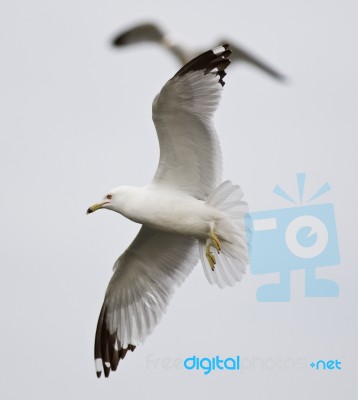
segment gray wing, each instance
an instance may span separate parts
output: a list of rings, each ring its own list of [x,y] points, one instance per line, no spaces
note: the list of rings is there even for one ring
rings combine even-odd
[[[153,102],[153,119],[157,132],[160,148],[160,158],[158,167],[152,184],[182,191],[199,199],[204,199],[221,183],[222,167],[220,144],[213,123],[213,115],[219,103],[224,82],[225,70],[230,63],[228,46],[224,45],[200,55],[188,63],[171,79],[164,86]]]
[[[114,266],[114,272],[107,289],[97,325],[95,344],[95,361],[97,376],[100,377],[103,369],[106,377],[110,374],[110,370],[115,371],[120,360],[124,358],[128,350],[133,351],[136,345],[144,341],[151,333],[165,312],[171,297],[178,286],[182,284],[197,262],[198,258],[198,248],[196,239],[174,234],[161,232],[142,227],[140,231],[128,249],[119,257]]]

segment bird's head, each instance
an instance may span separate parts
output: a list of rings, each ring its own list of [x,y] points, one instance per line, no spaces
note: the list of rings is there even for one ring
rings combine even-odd
[[[99,202],[94,204],[88,208],[87,213],[88,214],[93,213],[93,212],[103,208],[108,209],[115,211],[120,207],[120,190],[116,189],[113,189],[105,194],[103,198]]]

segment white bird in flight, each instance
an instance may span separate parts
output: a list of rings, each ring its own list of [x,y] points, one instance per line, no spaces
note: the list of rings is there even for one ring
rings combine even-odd
[[[112,45],[116,47],[121,47],[137,43],[146,42],[151,42],[159,44],[172,53],[182,65],[187,63],[196,56],[203,52],[199,50],[190,49],[173,40],[169,35],[164,33],[162,29],[158,25],[151,23],[141,23],[143,24],[136,25],[126,31],[118,33],[112,40]],[[282,81],[286,80],[285,76],[241,46],[235,45],[230,41],[225,39],[218,42],[219,44],[224,43],[229,43],[232,52],[230,58],[232,62],[243,62],[256,67],[277,80]]]
[[[225,70],[230,63],[228,45],[222,45],[197,57],[185,65],[167,82],[153,101],[152,110],[160,147],[160,158],[158,167],[152,182],[144,187],[117,187],[107,192],[101,201],[88,208],[87,214],[103,208],[117,212],[142,226],[133,242],[114,264],[114,272],[107,289],[98,322],[95,341],[95,365],[98,378],[103,370],[106,377],[117,368],[119,361],[124,358],[128,350],[132,351],[150,335],[164,313],[175,289],[184,281],[200,258],[208,281],[221,287],[231,286],[240,281],[248,263],[248,255],[245,231],[245,217],[248,211],[247,203],[242,200],[243,194],[240,187],[228,181],[222,183],[222,167],[220,145],[212,120],[214,112],[218,106],[224,82]]]

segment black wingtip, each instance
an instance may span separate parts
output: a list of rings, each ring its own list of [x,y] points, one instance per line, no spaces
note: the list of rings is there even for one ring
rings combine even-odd
[[[226,74],[225,70],[231,62],[229,58],[231,51],[228,44],[223,44],[196,57],[183,66],[176,74],[174,77],[178,76],[182,76],[190,72],[196,71],[203,70],[205,74],[216,72],[219,77],[219,83],[223,86],[226,84],[223,80]]]
[[[110,371],[116,371],[120,360],[123,360],[129,350],[133,352],[136,346],[129,343],[125,349],[117,338],[117,332],[111,333],[109,331],[106,324],[106,314],[107,312],[105,303],[103,304],[98,321],[95,340],[94,353],[97,377],[100,378],[103,370],[105,378],[110,376]]]
[[[104,370],[104,375],[107,379],[109,376],[111,368],[106,366],[107,365],[103,364]]]

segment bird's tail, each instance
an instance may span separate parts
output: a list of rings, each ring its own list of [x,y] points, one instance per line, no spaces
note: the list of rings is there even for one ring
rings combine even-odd
[[[220,250],[216,250],[214,243],[210,247],[211,253],[215,260],[214,270],[212,270],[207,255],[207,242],[203,241],[199,241],[199,248],[200,256],[206,277],[211,284],[216,284],[221,288],[228,286],[232,286],[237,282],[241,280],[248,264],[248,236],[245,228],[248,215],[248,206],[246,202],[242,200],[243,194],[241,189],[238,185],[234,185],[229,181],[225,181],[210,194],[206,201],[207,204],[223,212],[223,218],[217,222],[213,229],[216,234],[220,244]]]

